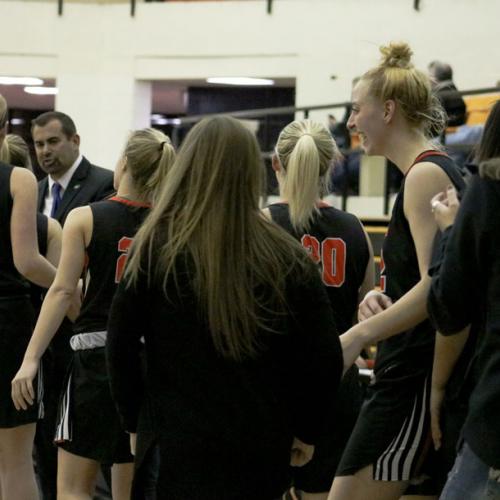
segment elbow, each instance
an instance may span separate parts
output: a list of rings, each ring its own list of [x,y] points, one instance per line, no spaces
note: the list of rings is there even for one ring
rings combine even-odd
[[[58,300],[65,302],[71,302],[73,298],[76,291],[77,286],[70,286],[54,283],[50,288],[48,293]]]
[[[14,254],[14,265],[16,269],[22,276],[31,281],[37,270],[36,259],[32,256],[24,256],[16,257]]]

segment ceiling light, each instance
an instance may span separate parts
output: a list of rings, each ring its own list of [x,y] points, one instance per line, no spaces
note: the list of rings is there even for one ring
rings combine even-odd
[[[46,87],[30,86],[28,87],[24,87],[24,90],[26,93],[40,95],[55,95],[59,92],[57,87]]]
[[[43,80],[38,78],[32,77],[10,77],[0,77],[0,84],[3,85],[43,85]]]
[[[207,78],[207,83],[220,84],[230,85],[249,86],[267,86],[274,85],[274,80],[258,78],[242,77],[214,77],[212,78]]]

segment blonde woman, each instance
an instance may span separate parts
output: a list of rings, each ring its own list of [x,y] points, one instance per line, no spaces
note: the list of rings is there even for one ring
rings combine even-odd
[[[70,299],[77,289],[78,280],[83,273],[85,293],[80,314],[74,325],[75,334],[70,343],[74,352],[72,365],[62,398],[55,440],[58,445],[58,498],[62,500],[76,498],[92,498],[100,463],[112,464],[112,490],[114,500],[129,499],[133,466],[128,437],[122,428],[109,392],[104,350],[108,313],[115,289],[122,276],[130,245],[173,161],[174,153],[169,138],[152,128],[132,132],[115,172],[115,186],[118,194],[110,199],[73,210],[64,226],[61,260],[54,283],[47,294],[31,341],[26,351],[23,363],[12,383],[13,400],[17,408],[27,409],[32,401],[32,381],[37,371],[41,357],[62,321]]]
[[[33,385],[31,399],[33,404],[29,412],[20,412],[14,407],[10,395],[10,381],[18,368],[31,335],[34,321],[34,312],[30,302],[28,284],[26,278],[41,286],[48,287],[54,278],[55,268],[41,256],[38,249],[36,229],[36,209],[37,189],[36,180],[32,173],[22,168],[13,167],[0,161],[0,359],[0,498],[6,499],[33,500],[39,498],[33,469],[32,452],[36,422],[43,414],[43,407],[41,403],[42,388],[37,379]],[[5,138],[7,125],[7,104],[0,94],[0,149]]]
[[[340,349],[328,300],[315,267],[297,242],[263,216],[258,206],[263,170],[256,138],[241,123],[227,116],[203,119],[188,133],[155,207],[137,235],[125,277],[119,287],[111,309],[107,350],[112,390],[129,432],[141,427],[139,415],[146,390],[152,400],[161,458],[157,491],[159,498],[201,500],[269,500],[279,498],[289,485],[289,465],[308,462],[320,423],[340,377]],[[144,334],[148,372],[146,381],[142,381],[140,359],[136,351]]]
[[[405,491],[410,481],[421,474],[429,437],[429,389],[435,333],[427,319],[426,300],[430,285],[428,272],[437,226],[430,211],[430,199],[452,182],[461,189],[463,182],[452,160],[442,152],[436,151],[429,137],[444,126],[444,113],[432,91],[429,79],[425,73],[414,68],[411,62],[412,52],[406,43],[392,43],[387,47],[382,47],[382,61],[378,66],[364,74],[353,89],[352,108],[348,126],[358,133],[364,151],[369,155],[381,155],[392,161],[405,176],[396,199],[383,249],[383,267],[381,271],[381,291],[369,292],[359,308],[360,322],[341,336],[346,367],[356,358],[364,345],[378,343],[373,382],[369,387],[368,395],[341,461],[329,496],[330,500],[398,499]]]
[[[44,256],[56,267],[60,257],[62,230],[58,221],[37,211],[37,235],[40,254]],[[7,134],[0,152],[0,160],[13,166],[22,167],[32,171],[32,164],[28,145],[22,137],[16,134]],[[31,292],[33,304],[37,313],[41,307],[40,288],[34,287]]]
[[[265,212],[269,217],[296,238],[308,252],[313,261],[317,264],[334,313],[336,325],[340,333],[348,330],[354,322],[358,305],[367,292],[374,288],[374,265],[371,245],[361,223],[354,215],[338,210],[322,201],[333,164],[341,157],[334,140],[324,125],[308,120],[290,122],[280,133],[272,160],[272,164],[280,187],[280,202],[268,207]],[[294,484],[303,499],[326,499],[341,456],[358,415],[362,399],[362,392],[359,384],[357,367],[353,365],[344,376],[338,393],[334,411],[327,419],[329,423],[316,447],[314,456],[310,463],[294,471]]]

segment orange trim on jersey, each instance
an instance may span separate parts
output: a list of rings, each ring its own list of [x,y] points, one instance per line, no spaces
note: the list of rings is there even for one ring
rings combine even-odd
[[[115,201],[122,204],[133,207],[146,208],[151,208],[151,204],[130,200],[116,195],[110,198],[109,197],[109,201]]]
[[[423,162],[427,157],[432,156],[438,156],[449,157],[449,155],[443,152],[436,150],[427,150],[418,155],[406,173],[405,176],[406,177],[412,168],[417,164]]]

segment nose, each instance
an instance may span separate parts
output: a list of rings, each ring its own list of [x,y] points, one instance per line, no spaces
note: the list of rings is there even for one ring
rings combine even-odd
[[[352,131],[354,131],[356,126],[355,127],[355,122],[352,110],[351,112],[347,122],[347,128]]]
[[[45,156],[51,153],[51,149],[48,143],[45,143],[42,148],[42,154]]]

